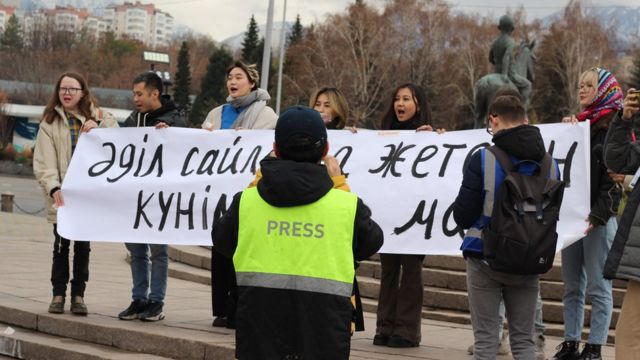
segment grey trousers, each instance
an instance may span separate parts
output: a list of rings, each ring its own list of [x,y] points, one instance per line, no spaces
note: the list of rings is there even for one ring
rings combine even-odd
[[[499,313],[500,301],[504,299],[508,324],[511,349],[514,360],[535,360],[534,322],[539,285],[538,275],[517,275],[493,271],[484,261],[470,257],[467,261],[467,284],[470,310],[474,335],[474,360],[495,359],[499,345],[498,329],[500,320]]]

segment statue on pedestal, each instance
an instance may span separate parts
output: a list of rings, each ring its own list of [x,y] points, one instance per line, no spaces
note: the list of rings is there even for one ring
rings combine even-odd
[[[515,28],[513,20],[510,16],[505,15],[500,18],[498,28],[502,34],[493,42],[489,55],[489,62],[495,66],[495,73],[485,75],[475,83],[475,115],[474,128],[480,128],[485,126],[487,108],[495,93],[500,88],[507,87],[517,90],[521,95],[527,108],[528,107],[534,78],[535,57],[533,53],[535,42],[524,41],[518,46],[511,35]]]

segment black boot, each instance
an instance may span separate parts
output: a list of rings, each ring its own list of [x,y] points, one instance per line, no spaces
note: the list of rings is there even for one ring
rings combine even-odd
[[[558,351],[551,360],[578,360],[580,356],[579,349],[579,341],[564,341],[559,345],[556,348]]]
[[[582,360],[602,360],[601,351],[601,345],[595,345],[586,343],[583,349],[583,350],[580,355],[579,359]]]

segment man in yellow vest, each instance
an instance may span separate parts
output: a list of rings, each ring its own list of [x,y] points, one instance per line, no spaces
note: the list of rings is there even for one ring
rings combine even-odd
[[[212,239],[217,252],[233,258],[238,286],[238,305],[236,319],[236,357],[241,360],[264,359],[348,359],[350,350],[350,324],[352,313],[350,299],[354,275],[354,261],[364,260],[375,253],[383,245],[382,229],[372,220],[369,208],[353,193],[333,189],[332,175],[339,167],[332,157],[327,158],[330,163],[325,167],[320,162],[328,153],[327,131],[319,113],[305,106],[295,106],[286,110],[279,118],[276,125],[274,149],[278,161],[262,161],[261,166],[263,177],[256,187],[249,188],[235,195],[228,211],[213,227]]]

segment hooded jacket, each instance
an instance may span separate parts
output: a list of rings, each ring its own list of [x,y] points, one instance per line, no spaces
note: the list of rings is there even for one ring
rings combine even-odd
[[[169,99],[164,99],[161,101],[162,106],[155,110],[148,112],[142,113],[137,110],[133,111],[125,121],[124,126],[127,127],[133,127],[156,126],[156,123],[163,122],[172,127],[186,127],[186,122],[184,117],[176,107],[174,102]]]
[[[628,198],[624,211],[620,219],[620,223],[604,267],[604,277],[608,279],[622,279],[640,281],[640,237],[638,233],[640,229],[640,185],[636,184]],[[604,158],[606,165],[616,173],[629,174],[634,174],[640,166],[640,143],[631,141],[631,121],[624,121],[618,115],[611,124],[607,134],[604,149]]]
[[[454,204],[453,216],[456,223],[463,229],[469,229],[481,217],[484,203],[484,186],[482,156],[481,152],[487,150],[483,149],[474,153],[464,171],[462,184]],[[526,125],[522,125],[513,128],[501,130],[494,135],[493,140],[494,144],[518,160],[529,160],[540,162],[546,152],[544,142],[537,127]],[[482,257],[482,244],[480,240],[472,243],[464,242],[461,248],[465,257]]]
[[[352,315],[352,308],[349,298],[326,294],[305,291],[260,287],[238,286],[238,306],[236,324],[236,352],[239,359],[348,359],[350,344],[350,323]],[[295,207],[313,203],[327,194],[335,186],[323,165],[282,160],[261,161],[263,178],[256,184],[260,197],[270,205],[278,207]],[[353,256],[356,261],[363,260],[374,254],[383,245],[382,229],[371,219],[371,212],[362,200],[358,198],[354,223]],[[216,251],[228,257],[233,257],[238,241],[239,206],[242,193],[238,193],[234,197],[229,209],[215,224],[212,231],[212,238]]]

